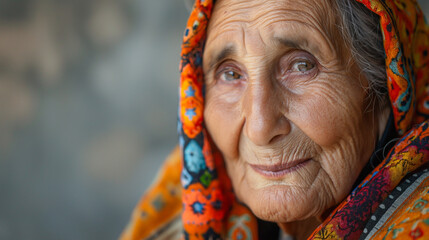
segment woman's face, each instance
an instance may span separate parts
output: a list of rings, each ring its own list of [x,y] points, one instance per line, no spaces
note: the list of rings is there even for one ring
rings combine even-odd
[[[269,221],[289,222],[319,215],[345,198],[374,149],[378,128],[377,118],[371,111],[365,90],[368,84],[355,63],[338,29],[340,22],[333,7],[335,2],[327,0],[282,0],[217,0],[209,26],[203,61],[206,87],[205,122],[209,132],[216,145],[223,155],[237,198],[249,206],[256,216]]]

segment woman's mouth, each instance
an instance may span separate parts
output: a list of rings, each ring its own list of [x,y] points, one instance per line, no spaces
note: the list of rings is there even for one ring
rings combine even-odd
[[[261,165],[249,164],[253,169],[254,170],[260,174],[268,178],[279,178],[291,172],[295,171],[304,166],[308,163],[310,162],[311,158],[306,158],[308,159],[299,159],[291,161],[292,162],[278,164],[268,165]]]

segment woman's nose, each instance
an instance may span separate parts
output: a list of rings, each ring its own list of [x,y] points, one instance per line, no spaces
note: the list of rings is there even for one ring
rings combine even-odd
[[[249,85],[245,92],[245,97],[243,102],[245,118],[244,133],[255,145],[263,146],[271,143],[289,134],[291,130],[291,126],[289,121],[285,116],[286,109],[286,104],[284,104],[284,98],[281,93],[274,88],[273,84],[267,83],[257,84]]]

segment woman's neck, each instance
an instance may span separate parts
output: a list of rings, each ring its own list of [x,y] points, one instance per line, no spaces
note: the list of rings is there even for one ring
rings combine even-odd
[[[288,234],[293,236],[295,240],[304,240],[308,238],[311,234],[321,223],[322,222],[315,217],[304,220],[286,223],[278,223],[278,225],[282,231]]]

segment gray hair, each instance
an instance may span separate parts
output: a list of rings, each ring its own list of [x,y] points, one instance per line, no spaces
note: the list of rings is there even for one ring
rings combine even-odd
[[[369,107],[375,110],[375,106],[380,110],[385,107],[388,102],[387,79],[385,63],[385,53],[383,43],[383,38],[380,25],[380,19],[378,15],[374,13],[361,3],[354,0],[337,0],[339,13],[342,19],[342,33],[346,41],[350,45],[353,57],[368,81],[369,87],[367,91],[370,102]]]

